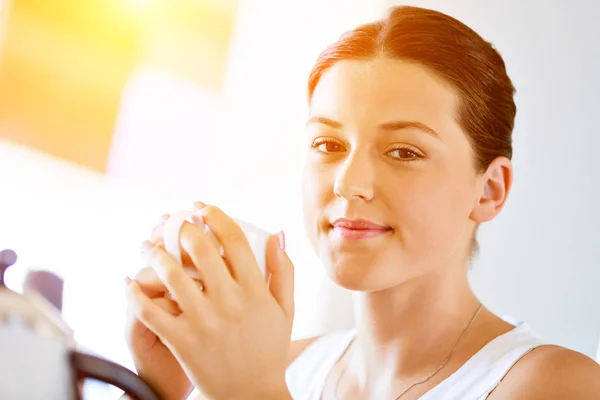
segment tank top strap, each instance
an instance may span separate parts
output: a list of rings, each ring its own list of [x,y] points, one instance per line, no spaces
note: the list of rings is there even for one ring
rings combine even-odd
[[[512,367],[524,356],[535,348],[547,344],[536,337],[528,325],[520,323],[512,330],[497,337],[488,343],[455,372],[431,390],[422,396],[420,400],[483,400],[487,398],[491,391],[495,389]],[[355,335],[355,329],[327,334],[314,341],[291,363],[286,372],[286,380],[293,400],[319,400],[324,390],[327,378],[338,360],[343,354]]]
[[[498,385],[514,365],[529,352],[546,343],[537,338],[528,325],[521,323],[512,330],[493,339],[474,355],[453,374],[423,396],[421,400],[481,400],[486,399],[489,395]]]
[[[288,367],[286,371],[286,381],[290,392],[294,400],[316,400],[320,399],[326,383],[328,376],[338,360],[346,350],[355,335],[355,329],[339,331],[326,334],[315,340],[310,344],[304,350]]]

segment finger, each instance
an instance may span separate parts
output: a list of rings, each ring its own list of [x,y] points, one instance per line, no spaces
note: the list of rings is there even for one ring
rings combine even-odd
[[[200,276],[207,295],[217,295],[227,291],[227,287],[233,283],[233,280],[228,267],[215,247],[209,237],[205,232],[205,227],[201,217],[193,216],[194,225],[186,222],[182,225],[180,236],[180,245],[189,255]]]
[[[178,321],[175,317],[163,309],[154,301],[145,295],[139,285],[133,280],[128,286],[127,296],[129,305],[134,316],[157,335],[162,338],[166,335],[169,336],[169,333],[174,331],[173,327]]]
[[[282,231],[280,234],[272,236],[269,240],[267,246],[267,268],[271,275],[269,283],[269,289],[272,295],[279,304],[291,322],[294,317],[294,268],[291,261],[285,252],[285,238]]]
[[[151,297],[144,288],[140,284],[140,288],[144,294],[148,297],[163,310],[170,314],[174,316],[179,316],[182,312],[177,303],[173,301],[167,297],[165,297],[165,293],[160,293],[160,295],[155,297]],[[126,313],[127,330],[133,329],[132,326],[141,325],[137,319],[133,310],[134,308],[132,304],[127,300]],[[128,287],[133,281],[129,278],[125,278],[126,288],[126,298],[129,299],[128,295],[129,287]]]
[[[184,313],[193,313],[204,300],[202,292],[197,289],[197,286],[184,270],[184,268],[169,256],[164,250],[157,246],[152,245],[149,241],[142,242],[142,253],[146,260],[159,277]]]
[[[126,331],[130,333],[131,336],[135,336],[136,333],[142,333],[147,327],[137,319],[136,315],[134,311],[134,304],[128,301],[127,303],[126,316]],[[171,315],[175,316],[179,316],[182,312],[177,303],[165,297],[158,297],[150,300],[164,311]],[[127,290],[131,290],[128,287]]]
[[[244,233],[238,224],[217,207],[209,205],[198,211],[216,238],[223,248],[224,254],[228,261],[234,278],[239,282],[263,281],[262,275],[250,245]]]
[[[177,303],[174,301],[166,297],[155,298],[150,300],[164,311],[171,315],[175,316],[179,316],[182,312]]]
[[[163,297],[168,291],[168,289],[151,267],[146,267],[139,269],[133,280],[136,280],[146,295],[152,298]],[[199,274],[195,267],[184,267],[184,272],[194,280],[199,280]],[[194,282],[198,285],[201,282]]]
[[[166,292],[168,292],[168,289],[160,279],[154,270],[150,267],[146,267],[139,269],[133,278],[140,286],[146,295],[151,298],[163,297]]]
[[[207,236],[210,240],[213,245],[219,252],[223,257],[223,250],[221,244],[217,240],[208,227],[204,223],[202,217],[199,221],[196,219],[194,224],[198,226]],[[202,203],[198,202],[193,204],[196,211],[206,206]],[[192,217],[192,223],[197,216]]]
[[[150,235],[149,240],[155,245],[165,249],[164,238],[164,229],[166,220],[171,216],[169,214],[165,214],[162,218],[160,223],[154,227]],[[182,265],[187,266],[193,266],[194,263],[187,251],[181,247],[180,252],[182,261]],[[215,249],[217,249],[220,253],[221,249],[221,245],[212,235],[208,235],[209,238]]]

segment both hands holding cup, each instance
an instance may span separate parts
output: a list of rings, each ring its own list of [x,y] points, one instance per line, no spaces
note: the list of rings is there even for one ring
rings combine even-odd
[[[174,223],[167,215],[153,231],[150,239],[142,244],[142,255],[147,264],[133,279],[126,278],[128,310],[127,340],[139,375],[145,380],[165,399],[185,399],[195,387],[209,399],[291,399],[287,389],[285,378],[294,312],[293,266],[286,254],[283,233],[270,236],[259,229],[232,219],[216,207],[197,203],[193,213],[172,217],[182,219]],[[179,248],[172,248],[178,239]]]

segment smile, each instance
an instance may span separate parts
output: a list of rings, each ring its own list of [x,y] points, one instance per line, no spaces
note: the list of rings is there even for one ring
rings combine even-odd
[[[342,218],[337,220],[331,224],[332,230],[343,239],[355,239],[355,240],[371,238],[384,234],[391,231],[391,227],[379,225],[365,220],[351,220]]]

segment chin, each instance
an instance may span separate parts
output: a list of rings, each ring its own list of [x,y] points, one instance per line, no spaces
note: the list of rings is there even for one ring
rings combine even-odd
[[[371,281],[364,279],[357,279],[354,277],[343,275],[330,274],[329,276],[333,283],[347,290],[355,292],[362,292],[367,293],[374,292],[378,292],[387,290],[397,286],[395,283],[391,283],[389,280],[384,282]]]
[[[384,267],[374,257],[366,255],[361,256],[351,255],[342,255],[333,258],[329,257],[323,259],[323,263],[327,274],[333,283],[347,290],[363,292],[371,292],[385,290],[397,285],[390,271],[386,271]]]

